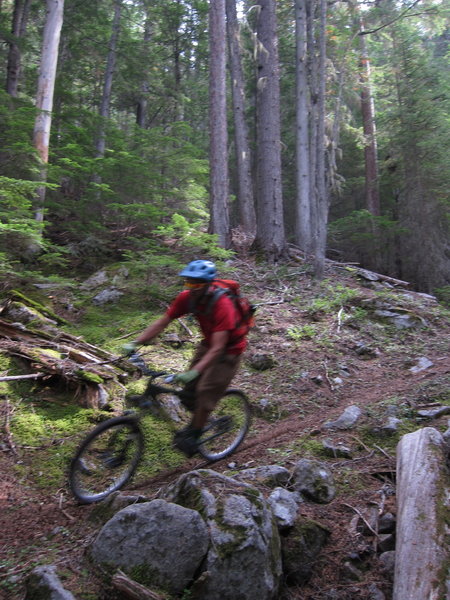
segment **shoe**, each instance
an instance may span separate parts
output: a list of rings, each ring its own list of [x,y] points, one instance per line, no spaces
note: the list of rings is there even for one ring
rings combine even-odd
[[[198,441],[198,436],[196,436],[192,428],[188,427],[175,433],[173,440],[173,444],[175,448],[179,450],[183,453],[189,458],[195,455],[198,451],[199,442]]]

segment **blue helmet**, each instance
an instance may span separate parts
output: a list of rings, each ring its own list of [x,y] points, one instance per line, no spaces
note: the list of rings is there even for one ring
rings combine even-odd
[[[211,261],[205,260],[194,260],[187,265],[179,274],[179,276],[203,280],[208,282],[213,280],[216,276],[217,272],[215,264]]]

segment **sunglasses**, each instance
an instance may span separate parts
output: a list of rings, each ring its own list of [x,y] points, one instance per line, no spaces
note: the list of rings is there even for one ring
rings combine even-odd
[[[195,290],[203,288],[208,283],[206,282],[196,282],[191,280],[185,279],[184,282],[184,286],[186,289]]]

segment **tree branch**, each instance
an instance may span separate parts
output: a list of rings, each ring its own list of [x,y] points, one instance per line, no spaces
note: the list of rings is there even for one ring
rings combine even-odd
[[[0,382],[5,381],[19,380],[28,379],[36,379],[44,377],[46,375],[43,373],[34,373],[36,374],[32,374],[13,376],[0,376]]]
[[[408,12],[422,0],[415,0],[410,6],[405,9],[402,13],[391,20],[379,26],[379,27],[372,30],[361,31],[358,35],[363,36],[361,35],[366,35],[375,33],[399,20],[405,16],[407,12]]]

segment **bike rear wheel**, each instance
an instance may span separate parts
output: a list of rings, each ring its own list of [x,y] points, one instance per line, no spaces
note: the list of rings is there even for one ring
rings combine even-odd
[[[198,451],[203,457],[210,461],[216,461],[224,458],[234,452],[244,439],[249,429],[251,421],[251,405],[246,395],[239,390],[227,390],[214,409],[211,413],[199,441],[200,445]]]
[[[82,503],[93,503],[103,499],[126,484],[135,472],[143,453],[144,447],[144,438],[137,418],[132,415],[125,415],[107,420],[99,425],[84,439],[71,462],[69,469],[69,486],[75,497]]]

